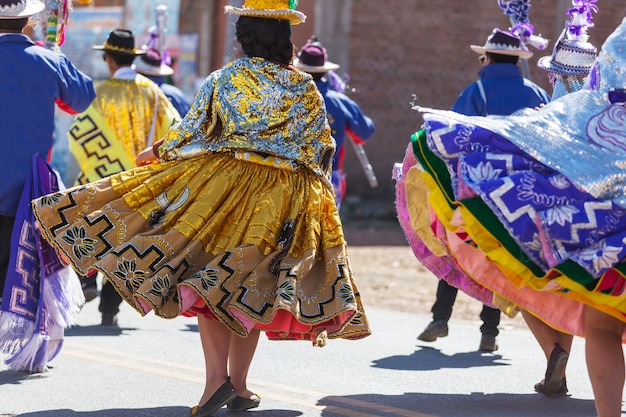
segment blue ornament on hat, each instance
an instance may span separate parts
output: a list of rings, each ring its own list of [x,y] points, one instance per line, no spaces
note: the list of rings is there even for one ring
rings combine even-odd
[[[0,0],[0,19],[16,19],[25,18],[41,12],[45,8],[45,4],[38,0]]]
[[[498,4],[501,9],[506,16],[509,16],[513,24],[524,23],[529,23],[529,18],[530,0],[512,0],[508,1],[502,0],[498,0]]]
[[[159,48],[159,33],[157,27],[153,25],[149,30],[150,35],[148,39],[141,49],[145,53],[136,59],[131,67],[132,69],[141,74],[153,76],[168,76],[173,74],[174,70],[171,66],[171,59],[166,49],[162,54]]]

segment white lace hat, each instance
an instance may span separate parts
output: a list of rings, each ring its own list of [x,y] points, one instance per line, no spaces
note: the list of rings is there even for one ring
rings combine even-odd
[[[45,8],[45,4],[38,0],[0,0],[0,19],[17,19],[31,16],[40,12]]]

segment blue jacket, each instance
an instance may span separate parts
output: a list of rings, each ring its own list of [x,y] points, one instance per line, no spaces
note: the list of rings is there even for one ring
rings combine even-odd
[[[0,215],[15,216],[21,193],[32,167],[32,155],[38,154],[46,160],[53,144],[55,104],[69,113],[78,113],[84,111],[96,96],[92,79],[81,72],[62,54],[35,45],[30,38],[22,34],[1,34],[0,39],[0,112],[0,140],[2,147],[0,154]]]
[[[331,133],[336,143],[336,150],[333,159],[333,171],[341,170],[343,163],[343,149],[346,130],[348,130],[355,134],[362,142],[367,141],[373,134],[375,130],[375,126],[372,120],[364,114],[357,104],[346,95],[330,88],[329,83],[325,81],[318,81],[316,84],[325,101],[327,115],[331,129]]]
[[[471,116],[502,115],[509,115],[520,109],[528,107],[533,108],[549,102],[550,98],[546,91],[531,81],[523,77],[518,65],[497,63],[488,65],[482,68],[478,75],[481,81],[487,100],[486,104],[481,96],[477,81],[472,83],[461,92],[451,110],[463,114]]]

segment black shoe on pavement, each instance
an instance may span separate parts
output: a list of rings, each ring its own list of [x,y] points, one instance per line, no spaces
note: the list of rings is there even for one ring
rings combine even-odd
[[[191,410],[191,415],[197,417],[210,417],[221,408],[236,398],[235,388],[230,381],[230,377],[227,377],[226,382],[221,386],[218,389],[204,405],[200,406],[194,406]]]
[[[544,394],[548,396],[556,394],[562,390],[563,382],[562,376],[566,368],[569,355],[557,342],[554,347],[549,358],[543,383],[544,387]]]
[[[261,399],[256,393],[250,398],[237,396],[231,401],[227,404],[227,408],[232,411],[245,411],[253,408],[257,408],[260,404]]]
[[[496,341],[496,337],[492,335],[486,334],[482,334],[481,339],[480,345],[479,346],[479,350],[483,352],[492,352],[498,349],[498,345]]]
[[[556,397],[563,396],[567,395],[568,391],[566,382],[566,378],[562,378],[561,383],[557,391],[546,391],[544,381],[538,382],[540,383],[535,384],[534,389],[536,392],[541,393],[548,397]]]
[[[107,313],[103,313],[102,316],[102,320],[101,325],[104,326],[117,326],[117,315],[115,314]]]
[[[443,320],[435,320],[428,324],[428,325],[425,329],[417,338],[422,341],[428,342],[432,342],[440,337],[444,337],[448,335],[448,328],[447,321]]]

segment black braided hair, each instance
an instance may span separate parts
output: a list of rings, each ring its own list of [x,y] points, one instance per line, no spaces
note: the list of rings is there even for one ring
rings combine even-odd
[[[260,57],[266,60],[278,62],[287,65],[292,63],[294,52],[294,47],[291,41],[291,27],[289,21],[247,16],[240,16],[236,24],[236,31],[237,41],[240,43],[245,54],[250,57]]]

